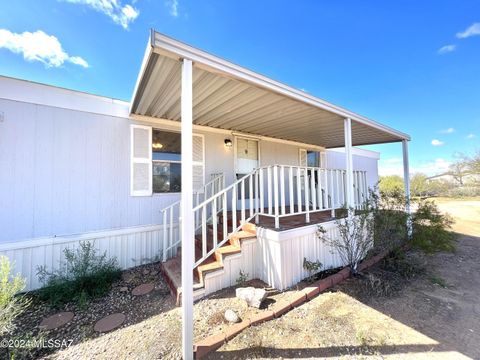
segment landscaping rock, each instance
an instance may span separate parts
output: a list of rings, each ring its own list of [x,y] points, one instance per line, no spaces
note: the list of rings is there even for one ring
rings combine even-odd
[[[232,323],[236,323],[240,321],[240,319],[236,312],[230,309],[227,309],[225,312],[224,317],[228,322]]]
[[[236,297],[245,301],[249,306],[257,308],[260,308],[262,302],[266,297],[266,290],[264,289],[257,289],[252,287],[249,287],[245,288],[237,288],[236,291]]]
[[[94,330],[101,333],[108,332],[122,325],[126,318],[126,316],[122,313],[115,313],[117,314],[112,314],[103,318],[96,323],[94,327]]]
[[[46,330],[50,330],[55,329],[64,325],[72,320],[74,316],[74,312],[61,312],[56,314],[55,314],[46,318],[42,320],[39,326],[40,329]]]
[[[118,290],[121,292],[128,292],[128,287],[122,287]]]
[[[142,284],[136,287],[132,290],[132,295],[137,296],[145,295],[151,292],[154,288],[154,284],[152,283],[145,283],[147,284]]]

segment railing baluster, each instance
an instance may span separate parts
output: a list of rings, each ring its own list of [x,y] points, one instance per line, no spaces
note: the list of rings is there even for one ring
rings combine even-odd
[[[289,196],[290,214],[292,214],[295,212],[294,207],[294,201],[293,182],[293,168],[291,165],[289,168],[288,174]]]
[[[232,217],[232,232],[234,232],[237,227],[237,186],[239,185],[235,185],[232,190],[232,209],[231,213]]]
[[[264,182],[264,169],[259,169],[259,182],[260,202],[260,210],[259,212],[263,214],[264,212],[265,206],[265,202],[264,200],[265,196],[264,191],[265,193]]]
[[[216,248],[218,243],[218,238],[217,219],[217,198],[215,198],[213,199],[212,208],[212,217],[213,237],[213,247]]]
[[[338,208],[341,206],[340,195],[340,171],[337,169],[336,171],[335,169],[336,187],[336,206],[334,207]]]
[[[202,257],[204,257],[206,255],[207,251],[207,211],[206,206],[205,204],[202,208]]]
[[[249,191],[249,211],[250,217],[252,217],[254,213],[254,209],[253,192],[253,177],[251,173],[248,179]]]
[[[170,209],[169,213],[170,219],[169,238],[169,246],[173,245],[173,209],[174,211],[173,205]],[[172,248],[172,252],[173,254],[173,250]]]
[[[268,203],[268,214],[271,215],[272,215],[272,180],[271,167],[268,167],[267,170],[267,185]]]
[[[313,167],[310,171],[310,183],[311,197],[312,207],[314,211],[317,209],[317,203],[316,190],[315,185],[314,172]]]
[[[326,210],[330,208],[330,203],[329,199],[330,195],[329,190],[328,171],[328,169],[326,169],[324,170],[325,180],[325,186],[324,184],[325,190],[325,208]]]
[[[304,204],[305,202],[306,216],[306,223],[309,223],[310,221],[310,204],[308,186],[307,169],[305,166],[304,173],[304,186],[305,192],[304,190],[305,195],[305,199]]]
[[[241,183],[241,197],[240,201],[241,207],[241,224],[244,224],[245,222],[245,184],[245,180],[242,180]]]
[[[162,210],[163,222],[163,261],[164,263],[167,259],[167,240],[168,242],[167,235],[167,214],[165,210]]]
[[[260,211],[259,192],[259,183],[258,185],[259,179],[259,169],[256,170],[254,174],[255,189],[254,198],[256,214],[257,214],[255,218],[255,223],[258,224],[259,222],[259,215],[258,215]]]
[[[334,208],[335,210],[335,193],[334,174],[334,170],[330,170],[330,177],[331,195],[331,217],[333,218],[335,215]]]
[[[302,180],[301,175],[301,171],[300,167],[297,167],[297,172],[296,170],[297,176],[297,199],[297,203],[298,211],[299,213],[303,212],[302,205],[302,195],[301,186],[302,186],[301,182]]]
[[[314,171],[315,174],[316,188],[317,207],[320,211],[322,208],[322,201],[321,174],[321,170],[320,168],[316,168]]]
[[[286,201],[285,196],[285,175],[284,166],[282,165],[280,165],[280,179],[279,177],[280,183],[280,194],[281,214],[284,215],[285,215],[286,211],[285,210],[285,205]]]
[[[275,224],[275,228],[279,228],[279,199],[278,178],[278,167],[276,164],[273,168],[273,182],[274,190],[273,188],[274,194],[274,204]]]
[[[223,202],[222,208],[223,222],[223,239],[225,239],[228,235],[228,217],[227,198],[227,193],[225,193],[221,196],[223,196],[222,200]]]

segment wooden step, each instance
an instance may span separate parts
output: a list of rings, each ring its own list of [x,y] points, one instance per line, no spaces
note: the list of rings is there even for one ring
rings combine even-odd
[[[241,241],[247,239],[252,239],[256,237],[256,228],[254,224],[248,223],[242,225],[242,230],[229,236],[229,241],[219,248],[214,251],[213,254],[206,259],[198,266],[193,270],[194,280],[194,291],[201,291],[204,287],[204,279],[206,274],[223,269],[223,262],[225,257],[241,253]],[[177,256],[161,264],[161,269],[166,281],[170,288],[172,293],[176,299],[177,305],[180,304],[181,298],[181,246],[177,252]],[[197,262],[202,256],[202,240],[201,236],[196,236],[195,241],[195,256]],[[213,227],[210,227],[207,233],[207,252],[213,248]],[[219,242],[223,240],[223,230],[217,233]]]

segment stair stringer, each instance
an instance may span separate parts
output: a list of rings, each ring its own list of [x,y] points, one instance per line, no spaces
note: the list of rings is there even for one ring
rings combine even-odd
[[[205,296],[225,288],[237,285],[237,279],[239,279],[241,270],[246,276],[246,280],[250,280],[256,278],[256,266],[255,262],[257,250],[257,240],[255,236],[254,238],[244,239],[240,242],[241,250],[238,254],[228,255],[223,257],[223,267],[219,270],[210,272],[204,275],[204,284]]]

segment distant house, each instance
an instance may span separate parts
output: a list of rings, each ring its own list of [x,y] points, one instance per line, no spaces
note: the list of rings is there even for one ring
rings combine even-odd
[[[98,249],[116,257],[123,268],[160,260],[174,292],[180,287],[180,254],[192,253],[195,298],[234,284],[241,271],[281,290],[309,275],[302,266],[304,258],[321,261],[326,269],[342,265],[339,257],[331,252],[315,237],[316,223],[322,223],[332,236],[339,236],[334,220],[338,209],[346,204],[359,208],[368,196],[367,189],[378,182],[378,153],[351,146],[402,141],[407,162],[406,146],[409,136],[401,132],[160,34],[152,32],[132,100],[127,102],[12,78],[0,77],[0,252],[15,261],[16,270],[27,278],[29,290],[41,286],[35,272],[38,265],[57,267],[64,247],[76,247],[81,240],[93,240]],[[181,192],[192,204],[187,203],[180,221]],[[182,156],[182,139],[192,149],[191,156]],[[182,183],[192,183],[192,189],[182,189]]]

